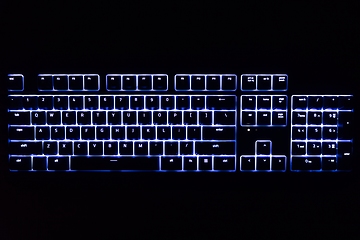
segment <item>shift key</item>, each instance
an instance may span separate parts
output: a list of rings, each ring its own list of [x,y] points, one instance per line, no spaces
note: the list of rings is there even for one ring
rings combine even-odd
[[[219,141],[215,141],[213,142],[196,142],[195,145],[195,150],[196,154],[203,155],[235,155],[235,141],[225,141],[223,142]]]
[[[16,142],[10,142],[9,145],[9,152],[10,154],[23,155],[27,155],[36,154],[34,155],[42,154],[42,142],[23,142],[20,141]]]
[[[203,140],[235,140],[235,127],[203,127]]]

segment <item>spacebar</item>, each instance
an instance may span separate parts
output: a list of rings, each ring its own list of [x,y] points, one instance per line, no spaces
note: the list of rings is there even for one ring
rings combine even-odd
[[[149,157],[145,156],[139,157],[136,156],[132,157],[117,157],[85,156],[72,156],[71,159],[71,170],[159,170],[159,157]]]

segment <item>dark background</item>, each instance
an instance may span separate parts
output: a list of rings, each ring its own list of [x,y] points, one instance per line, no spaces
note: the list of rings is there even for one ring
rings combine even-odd
[[[114,4],[103,3],[99,1],[79,2],[40,2],[2,1],[0,5],[1,37],[0,59],[2,76],[8,73],[165,73],[169,74],[184,73],[287,73],[289,77],[289,94],[318,93],[336,94],[359,93],[358,85],[360,56],[359,37],[359,3],[355,1],[343,1],[335,3],[324,1],[287,1],[274,3],[254,1],[248,4],[217,2],[199,3],[191,1],[161,3],[132,1],[124,1]],[[231,176],[222,174],[217,175],[125,174],[79,174],[75,175],[53,174],[43,175],[9,174],[5,172],[6,152],[6,120],[2,118],[2,127],[0,194],[0,239],[22,239],[87,238],[204,239],[238,239],[242,236],[256,237],[260,235],[270,238],[284,235],[288,238],[299,235],[323,238],[330,236],[349,238],[358,235],[360,194],[358,171],[348,174],[253,175],[249,174]],[[6,89],[1,87],[1,98],[4,103],[6,95]],[[2,103],[1,109],[4,114],[7,108]]]

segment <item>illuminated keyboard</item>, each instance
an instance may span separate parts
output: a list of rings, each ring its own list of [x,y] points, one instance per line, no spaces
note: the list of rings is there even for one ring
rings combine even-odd
[[[287,74],[243,74],[238,76],[234,74],[176,74],[172,76],[165,74],[109,74],[102,76],[95,74],[41,74],[29,77],[21,74],[9,74],[7,78],[8,96],[8,167],[10,171],[54,172],[61,171],[73,172],[84,171],[217,172],[277,172],[300,171],[348,171],[352,170],[353,138],[353,95],[287,95],[289,80]]]

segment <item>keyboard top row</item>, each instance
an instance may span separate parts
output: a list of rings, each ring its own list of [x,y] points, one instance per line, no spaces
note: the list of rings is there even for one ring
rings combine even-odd
[[[37,77],[37,86],[39,91],[94,91],[99,91],[101,87],[100,84],[100,76],[97,74],[39,74]],[[165,91],[169,90],[168,75],[164,74],[106,74],[106,91]],[[233,74],[177,74],[174,77],[174,90],[179,91],[233,91],[237,90],[237,76]],[[288,86],[288,76],[285,74],[243,74],[241,77],[241,91],[286,91]],[[21,74],[8,74],[8,89],[11,91],[24,91],[24,76]]]

